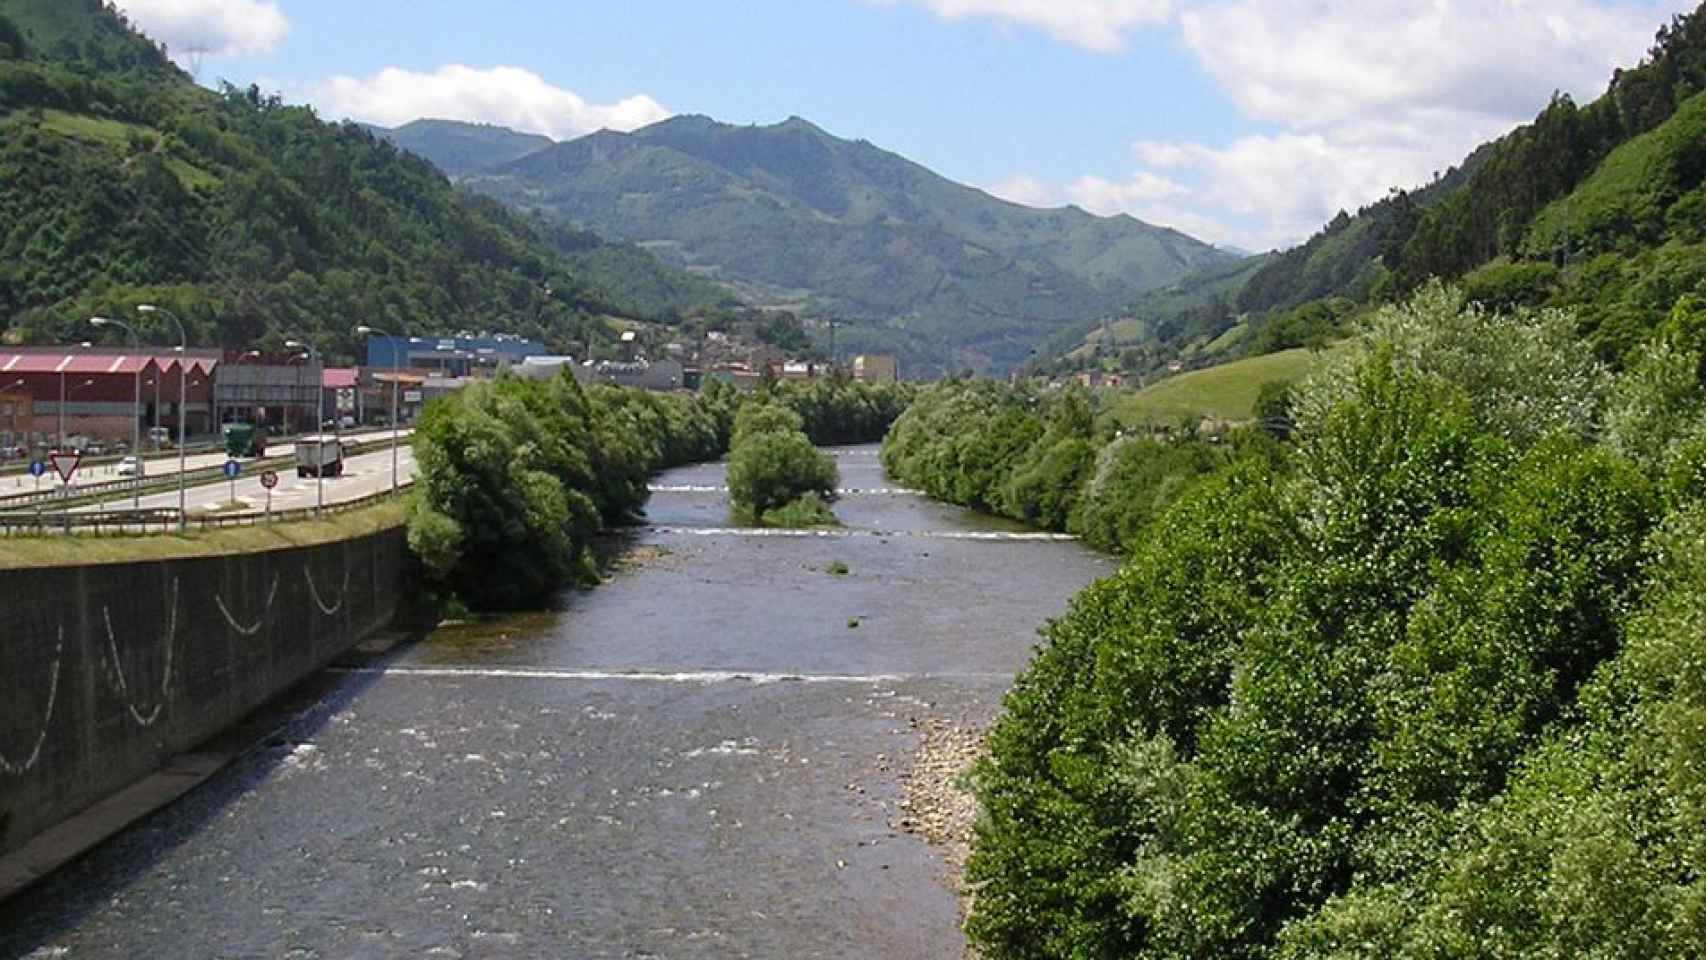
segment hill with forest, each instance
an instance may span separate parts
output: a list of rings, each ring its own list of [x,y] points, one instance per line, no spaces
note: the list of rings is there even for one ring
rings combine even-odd
[[[254,88],[211,91],[199,87],[116,11],[98,0],[0,0],[0,336],[11,342],[61,342],[89,337],[85,319],[94,314],[130,315],[137,303],[156,302],[182,318],[196,342],[277,348],[286,337],[307,337],[335,360],[356,356],[355,325],[367,324],[400,333],[485,330],[521,333],[565,350],[588,350],[615,338],[608,315],[660,320],[732,299],[724,289],[670,267],[643,251],[517,213],[490,199],[461,192],[435,167],[353,124],[333,124]]]
[[[838,341],[845,349],[897,352],[910,370],[999,369],[1024,361],[1040,341],[1068,325],[1115,310],[1140,292],[1166,285],[1197,267],[1230,262],[1237,258],[1173,230],[1153,226],[1127,216],[1098,217],[1073,207],[1045,211],[1007,202],[950,180],[868,142],[843,140],[798,117],[770,126],[731,126],[700,116],[680,116],[631,133],[603,131],[508,160],[500,155],[460,181],[472,189],[553,220],[643,245],[673,262],[732,284],[758,302],[840,322]],[[470,162],[453,127],[443,127],[438,145],[422,144],[423,155],[449,170]]]
[[[1152,370],[1176,359],[1193,366],[1324,342],[1348,334],[1374,306],[1403,300],[1432,278],[1460,281],[1469,297],[1490,306],[1570,306],[1601,357],[1616,364],[1662,320],[1682,293],[1706,293],[1706,186],[1706,17],[1698,10],[1663,25],[1641,65],[1614,73],[1604,94],[1584,106],[1558,94],[1530,122],[1479,148],[1435,182],[1414,190],[1400,189],[1354,213],[1341,213],[1302,245],[1271,257],[1203,314],[1203,304],[1134,303],[1126,311],[1144,321],[1128,338],[1062,338],[1046,350],[1038,367],[1070,369],[1093,363],[1111,367],[1136,356],[1138,370]]]

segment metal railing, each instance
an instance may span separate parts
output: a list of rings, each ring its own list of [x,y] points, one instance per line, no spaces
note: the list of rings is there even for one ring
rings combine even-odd
[[[130,535],[159,532],[172,533],[178,530],[178,511],[174,508],[89,512],[43,511],[0,513],[0,538],[59,534]],[[313,519],[317,511],[313,506],[280,510],[228,512],[190,512],[185,515],[186,529],[203,530],[274,523],[286,523]],[[323,516],[358,510],[393,498],[407,496],[413,485],[409,480],[395,493],[388,489],[358,498],[326,504],[319,512]]]

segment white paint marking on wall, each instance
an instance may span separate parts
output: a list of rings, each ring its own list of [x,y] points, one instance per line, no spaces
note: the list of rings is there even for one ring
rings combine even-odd
[[[168,628],[165,634],[165,662],[159,698],[145,715],[137,706],[129,690],[117,649],[115,633],[112,626],[109,607],[103,606],[103,616],[109,641],[109,652],[113,665],[117,690],[134,720],[145,729],[158,721],[169,698],[169,689],[173,673],[180,581],[174,577],[172,602]]]
[[[313,601],[323,614],[330,616],[335,615],[342,607],[347,596],[350,580],[350,573],[347,568],[338,601],[335,605],[328,606],[322,599],[315,585],[310,568],[305,565],[304,570]]]
[[[262,615],[253,625],[246,627],[238,623],[227,607],[221,595],[216,595],[216,604],[230,627],[239,634],[246,636],[253,636],[259,633],[266,621],[273,606],[280,583],[280,576],[276,574],[266,602]]]
[[[27,758],[19,763],[12,763],[4,754],[0,754],[0,773],[12,775],[20,775],[33,769],[38,762],[49,730],[55,708],[62,657],[64,637],[64,627],[60,625],[53,664],[50,674],[50,687],[44,716],[32,749]]]
[[[933,539],[940,540],[962,540],[992,542],[1074,542],[1079,539],[1074,535],[1040,532],[916,531],[896,531],[825,529],[748,528],[724,527],[677,527],[655,526],[648,529],[655,533],[674,535],[844,539],[858,537]]]
[[[792,682],[811,684],[883,684],[932,679],[976,680],[1010,680],[1012,675],[999,673],[824,675],[744,671],[679,671],[675,672],[576,670],[538,668],[380,667],[333,667],[328,672],[343,674],[423,678],[466,679],[515,679],[571,681],[623,681],[653,683],[698,684],[746,683],[758,685]]]

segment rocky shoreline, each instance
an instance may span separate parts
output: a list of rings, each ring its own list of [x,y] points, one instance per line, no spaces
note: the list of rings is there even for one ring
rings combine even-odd
[[[930,846],[939,848],[947,868],[946,882],[956,894],[962,926],[969,912],[973,898],[964,881],[964,870],[979,806],[969,786],[970,770],[984,752],[984,732],[980,727],[958,724],[940,717],[912,721],[921,741],[906,770],[898,776],[904,793],[891,827],[922,838]],[[975,956],[968,947],[968,956]]]

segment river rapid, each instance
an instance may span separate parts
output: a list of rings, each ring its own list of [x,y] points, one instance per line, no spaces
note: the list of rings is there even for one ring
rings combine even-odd
[[[1086,549],[896,490],[883,478],[874,447],[834,448],[847,492],[834,506],[846,528],[824,534],[762,534],[730,528],[722,464],[682,468],[657,477],[646,525],[625,536],[618,572],[598,589],[563,593],[554,611],[440,630],[423,642],[384,654],[356,652],[305,685],[269,716],[274,732],[206,784],[0,908],[0,957],[124,957],[959,958],[965,949],[942,851],[903,831],[899,775],[927,723],[986,724],[1037,641],[1036,629],[1113,562]]]

